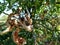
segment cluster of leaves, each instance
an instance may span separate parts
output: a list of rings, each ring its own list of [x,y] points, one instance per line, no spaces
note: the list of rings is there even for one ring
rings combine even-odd
[[[36,12],[39,14],[36,14],[34,20],[33,18],[34,22],[32,23],[36,23],[32,25],[34,25],[34,28],[37,36],[38,33],[37,39],[39,37],[40,38],[40,42],[38,43],[42,42],[42,45],[58,45],[58,42],[60,45],[59,41],[60,43],[59,37],[60,39],[59,33],[60,35],[60,28],[59,30],[60,26],[59,28],[60,24],[59,17],[60,15],[57,14],[57,7],[54,5],[49,5],[51,4],[47,5],[43,5],[39,8],[41,9]],[[42,41],[41,39],[42,37]],[[57,27],[58,27],[58,28],[57,29]],[[51,44],[51,42],[52,42],[52,43]]]

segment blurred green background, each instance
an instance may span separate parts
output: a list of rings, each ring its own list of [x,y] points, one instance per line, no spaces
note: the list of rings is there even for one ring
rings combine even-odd
[[[33,21],[33,32],[28,32],[24,30],[23,29],[20,33],[19,31],[19,36],[20,36],[24,37],[27,41],[27,44],[25,45],[60,45],[60,0],[1,0],[4,2],[0,2],[0,15],[2,15],[2,13],[5,15],[1,16],[0,17],[0,32],[1,32],[7,28],[6,23],[6,19],[7,21],[8,16],[6,12],[7,11],[12,10],[12,12],[15,12],[17,10],[14,8],[22,7],[24,11],[26,8],[27,7],[31,15],[31,17]],[[13,41],[12,36],[12,32],[14,31],[7,33],[3,35],[0,35],[0,45],[16,45]],[[31,10],[32,8],[32,12]],[[8,13],[10,13],[9,11]],[[16,3],[18,4],[15,4]]]

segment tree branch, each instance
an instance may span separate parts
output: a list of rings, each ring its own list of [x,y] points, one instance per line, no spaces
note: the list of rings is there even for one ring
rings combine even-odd
[[[10,27],[6,27],[8,28],[0,33],[2,35],[7,33],[13,30],[10,30],[14,27],[8,26]]]
[[[4,12],[3,11],[4,14],[8,15],[10,14],[8,14]]]

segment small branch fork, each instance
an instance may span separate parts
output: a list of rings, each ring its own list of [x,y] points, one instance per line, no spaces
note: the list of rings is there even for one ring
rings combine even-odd
[[[19,18],[15,18],[15,16],[19,16],[19,14],[17,14],[11,13],[8,17],[8,18],[7,22],[6,22],[8,26],[7,29],[1,32],[2,35],[11,31],[12,31],[12,30],[15,26],[16,28],[15,32],[14,30],[12,34],[13,36],[13,41],[18,45],[22,45],[26,44],[26,40],[23,38],[18,36],[19,31],[22,31],[20,29],[22,28],[26,30],[27,31],[31,32],[32,30],[33,25],[32,24],[32,19],[29,18],[31,17],[27,14],[26,13],[25,17],[21,17],[19,20]],[[12,18],[14,19],[11,19]]]

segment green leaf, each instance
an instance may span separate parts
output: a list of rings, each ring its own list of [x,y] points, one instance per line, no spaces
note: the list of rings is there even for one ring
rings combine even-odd
[[[51,5],[52,4],[55,4],[55,0],[50,0]]]

